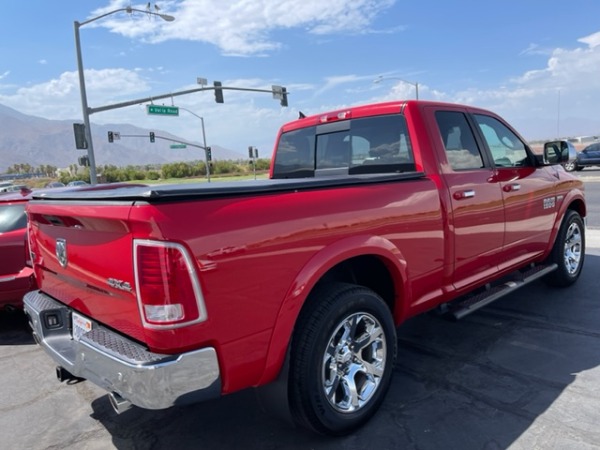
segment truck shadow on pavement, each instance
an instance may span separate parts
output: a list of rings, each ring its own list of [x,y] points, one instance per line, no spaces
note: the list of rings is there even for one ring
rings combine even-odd
[[[0,345],[27,345],[36,344],[33,338],[25,315],[22,310],[17,310],[13,311],[0,311]]]
[[[600,397],[600,305],[598,301],[600,257],[588,254],[581,280],[569,289],[553,289],[540,282],[534,283],[454,324],[434,315],[424,315],[410,320],[398,330],[399,353],[391,388],[381,409],[368,424],[351,435],[339,438],[323,437],[298,429],[263,412],[251,389],[206,403],[160,411],[147,411],[134,408],[120,415],[114,414],[105,395],[92,401],[93,415],[111,434],[113,445],[119,449],[173,448],[318,449],[468,449],[543,448],[593,448],[600,442],[600,409],[596,406]]]

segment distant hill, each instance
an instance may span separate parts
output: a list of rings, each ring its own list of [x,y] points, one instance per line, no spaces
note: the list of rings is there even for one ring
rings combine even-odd
[[[11,108],[0,104],[0,173],[6,172],[7,168],[15,164],[29,164],[35,167],[48,164],[61,168],[77,163],[78,158],[87,154],[85,150],[76,150],[72,123],[82,120],[50,120],[23,114]],[[204,158],[203,150],[192,147],[184,149],[170,149],[171,142],[157,138],[154,144],[149,141],[149,130],[126,124],[112,124],[104,125],[92,124],[92,135],[96,165],[112,164],[116,166],[158,164],[181,161],[200,160]],[[235,160],[245,157],[241,153],[215,145],[211,145],[213,160]],[[123,135],[140,135],[145,137],[125,138],[109,143],[107,139],[107,131],[118,131]],[[152,130],[159,136],[189,142],[172,134],[158,130]],[[190,142],[201,146],[201,142]]]

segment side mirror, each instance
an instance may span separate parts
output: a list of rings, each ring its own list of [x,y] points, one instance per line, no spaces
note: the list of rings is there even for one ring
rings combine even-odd
[[[544,164],[548,165],[565,164],[573,161],[576,159],[577,153],[575,147],[570,142],[562,140],[552,141],[544,143],[543,160]]]

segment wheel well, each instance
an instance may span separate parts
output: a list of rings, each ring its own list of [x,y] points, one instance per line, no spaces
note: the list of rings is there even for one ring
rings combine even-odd
[[[587,212],[586,213],[586,208],[584,202],[580,200],[574,200],[568,207],[569,210],[573,210],[577,212],[581,217],[585,217]]]
[[[382,259],[373,255],[363,255],[346,260],[331,268],[319,281],[315,287],[319,286],[325,283],[338,282],[344,282],[358,285],[366,287],[374,291],[383,299],[390,309],[393,315],[395,308],[395,291],[394,280],[391,275],[390,270]]]

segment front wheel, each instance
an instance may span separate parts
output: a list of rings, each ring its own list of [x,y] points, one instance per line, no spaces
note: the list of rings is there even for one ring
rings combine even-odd
[[[390,384],[397,346],[395,328],[389,308],[377,294],[367,288],[343,283],[333,283],[315,290],[299,319],[294,332],[290,364],[289,397],[292,414],[297,424],[323,434],[338,435],[346,434],[366,422],[378,409]]]
[[[576,282],[581,272],[583,266],[585,254],[585,230],[582,218],[578,213],[572,210],[568,210],[564,217],[552,251],[547,262],[558,264],[558,270],[548,275],[545,279],[548,284],[559,287],[566,287],[571,285]]]
[[[566,171],[571,172],[577,170],[577,165],[575,161],[572,161],[565,164],[564,163],[564,168]]]

